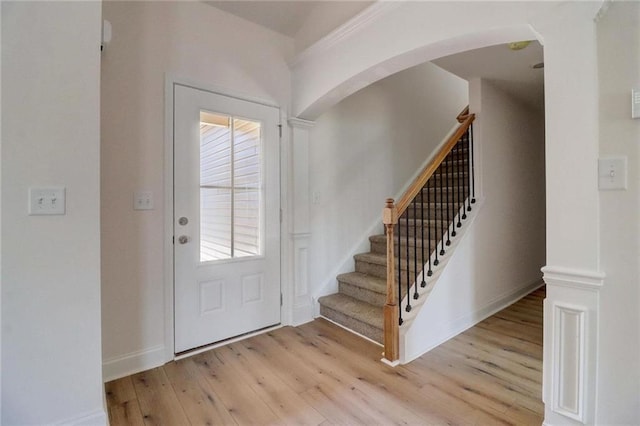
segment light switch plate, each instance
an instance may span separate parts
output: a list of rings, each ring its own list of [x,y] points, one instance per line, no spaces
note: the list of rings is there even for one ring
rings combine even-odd
[[[636,88],[638,89],[632,89],[631,97],[632,103],[632,118],[640,118],[640,88]]]
[[[599,189],[604,190],[627,190],[627,157],[608,157],[599,159],[599,165],[598,169],[599,179]]]
[[[28,215],[64,215],[66,210],[65,187],[33,187],[29,189],[29,200]]]
[[[154,210],[153,196],[152,191],[138,191],[134,193],[134,210]]]

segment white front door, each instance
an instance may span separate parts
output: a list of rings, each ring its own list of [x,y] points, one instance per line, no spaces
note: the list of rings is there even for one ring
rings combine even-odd
[[[279,112],[277,108],[225,96],[174,83],[174,248],[175,354],[280,323],[280,279]]]

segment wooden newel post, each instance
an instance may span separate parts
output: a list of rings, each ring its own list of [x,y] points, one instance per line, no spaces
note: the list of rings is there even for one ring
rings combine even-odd
[[[383,222],[386,228],[387,246],[387,282],[386,303],[383,310],[384,318],[384,359],[389,363],[395,364],[399,358],[399,330],[398,301],[396,289],[395,272],[394,235],[394,226],[398,223],[397,210],[393,199],[389,198],[383,210]]]

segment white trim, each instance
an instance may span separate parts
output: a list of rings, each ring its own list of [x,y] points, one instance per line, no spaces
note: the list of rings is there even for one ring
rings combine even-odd
[[[164,246],[163,250],[164,254],[164,303],[165,307],[164,316],[165,329],[164,338],[164,361],[168,362],[174,359],[174,269],[173,240],[174,235],[173,226],[173,211],[174,205],[173,194],[174,178],[173,169],[174,149],[173,144],[174,84],[177,79],[169,74],[165,74],[165,139],[164,180],[164,231],[163,238]]]
[[[277,108],[280,112],[279,124],[283,125],[282,118],[287,116],[287,111],[274,102],[211,84],[196,81],[170,73],[165,73],[165,103],[164,180],[164,242],[163,255],[164,263],[163,267],[164,277],[164,345],[141,351],[146,353],[162,348],[163,354],[161,363],[134,371],[129,374],[157,366],[175,359],[174,312],[174,295],[173,214],[174,205],[173,193],[174,171],[173,163],[174,157],[173,140],[174,88],[176,84],[270,107]],[[280,248],[281,252],[280,271],[280,286],[283,297],[283,303],[280,308],[281,324],[293,317],[293,307],[290,303],[290,294],[293,290],[289,284],[290,278],[286,272],[288,267],[288,253],[290,249],[286,239],[288,219],[289,214],[284,214],[280,226]],[[282,142],[289,139],[284,132],[279,140],[280,176],[280,208],[287,213],[288,197],[287,189],[289,168],[287,164],[289,152],[286,148],[288,144]],[[130,354],[122,356],[126,359]],[[109,376],[104,372],[104,377]]]
[[[212,84],[194,80],[186,77],[176,75],[172,73],[165,73],[165,81],[169,81],[173,84],[177,84],[197,90],[205,91],[224,96],[240,100],[280,109],[280,106],[275,101],[259,97],[249,95],[247,93]]]
[[[547,281],[547,295],[545,301],[544,327],[543,400],[546,404],[545,419],[547,423],[558,424],[562,423],[591,424],[595,416],[597,393],[599,327],[598,323],[600,290],[603,286],[605,274],[598,271],[589,271],[560,267],[543,267],[545,283]]]
[[[401,365],[400,364],[399,360],[391,361],[390,361],[385,358],[381,358],[381,362],[391,367],[395,367],[399,365]]]
[[[489,317],[515,303],[535,290],[545,285],[539,280],[524,285],[512,291],[502,294],[481,308],[473,312],[458,318],[445,326],[438,327],[442,329],[451,330],[446,333],[436,337],[423,352],[416,354],[403,354],[404,356],[401,360],[401,364],[406,364],[412,361],[452,338],[472,327]]]
[[[606,276],[604,272],[596,271],[581,270],[569,268],[553,266],[546,266],[541,269],[544,275],[544,281],[549,285],[554,286],[574,288],[588,290],[599,291],[604,284],[604,280]]]
[[[561,303],[553,303],[552,320],[554,330],[553,335],[553,354],[555,362],[553,364],[552,394],[553,410],[557,413],[581,422],[585,423],[585,416],[586,350],[586,325],[587,307]],[[574,353],[568,353],[566,342],[572,342],[575,341]],[[576,317],[574,330],[569,329],[570,324],[567,320],[570,316]],[[572,374],[571,370],[577,367],[577,374]]]
[[[103,381],[106,382],[160,366],[165,363],[165,345],[159,345],[153,347],[133,352],[119,356],[103,361]]]
[[[286,123],[284,118],[288,116],[287,109],[281,108],[280,121],[280,125],[282,130],[279,141],[280,151],[280,207],[281,211],[280,234],[280,274],[282,299],[281,314],[281,325],[290,325],[293,319],[293,305],[292,301],[293,287],[291,275],[291,253],[293,249],[289,235],[290,219],[292,216],[290,206],[290,179],[291,167],[290,160],[291,156],[290,137],[290,132],[285,130]]]
[[[376,21],[378,17],[395,9],[400,6],[403,2],[387,1],[378,1],[373,4],[304,50],[290,60],[288,64],[290,68],[294,68],[309,58],[320,54],[330,49],[350,36],[357,31],[360,31]]]
[[[109,425],[107,413],[104,409],[99,409],[90,412],[86,412],[76,417],[54,423],[54,425],[59,426],[65,425],[66,426],[86,426]]]

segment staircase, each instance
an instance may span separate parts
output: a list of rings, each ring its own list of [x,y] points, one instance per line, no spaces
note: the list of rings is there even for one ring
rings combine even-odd
[[[466,218],[467,204],[470,211],[469,170],[469,142],[461,139],[442,161],[416,196],[407,207],[394,229],[394,244],[396,280],[400,281],[399,290],[401,302],[419,279],[423,288],[419,297],[426,297],[432,285],[427,286],[422,277],[432,282],[437,275],[436,270],[445,266],[436,260],[442,249],[446,250],[462,219]],[[380,234],[369,237],[370,252],[355,255],[355,271],[337,276],[339,292],[319,298],[320,315],[383,345],[383,311],[387,298],[387,235]],[[427,274],[427,269],[433,273]]]

